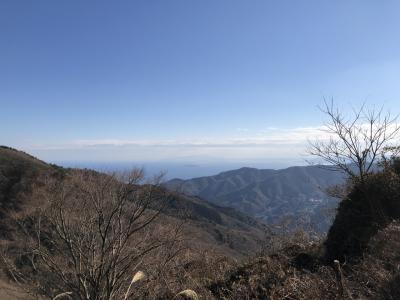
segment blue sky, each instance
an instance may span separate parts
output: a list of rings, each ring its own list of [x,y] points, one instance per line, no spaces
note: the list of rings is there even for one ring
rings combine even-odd
[[[400,2],[363,0],[313,1],[246,1],[224,0],[196,1],[185,0],[101,1],[36,1],[2,0],[0,6],[0,143],[26,150],[43,159],[50,161],[133,161],[141,162],[174,161],[189,163],[233,162],[243,164],[288,164],[300,161],[306,138],[314,136],[323,119],[317,107],[325,97],[332,98],[345,110],[366,101],[374,106],[383,104],[395,112],[400,112]]]

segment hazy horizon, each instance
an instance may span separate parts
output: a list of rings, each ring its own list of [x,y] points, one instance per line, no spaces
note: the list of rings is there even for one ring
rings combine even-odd
[[[178,178],[179,179],[189,179],[199,177],[216,175],[222,172],[243,168],[272,169],[283,169],[294,166],[303,166],[308,164],[304,161],[279,161],[267,163],[263,162],[220,162],[195,164],[188,162],[170,162],[166,161],[152,162],[141,162],[129,161],[121,162],[104,161],[100,162],[88,161],[48,161],[50,162],[64,167],[81,168],[88,168],[103,172],[124,171],[128,171],[134,168],[143,168],[147,177],[155,176],[161,173],[164,173],[164,179],[167,180]]]
[[[167,163],[178,165],[291,165],[304,160],[307,140],[322,136],[323,115],[318,108],[324,98],[333,100],[345,114],[365,102],[378,108],[382,105],[396,113],[400,111],[400,39],[398,35],[400,2],[394,1],[263,1],[208,1],[193,2],[181,1],[122,1],[117,4],[101,1],[74,1],[60,2],[46,1],[1,1],[0,6],[0,33],[3,42],[0,47],[0,143],[31,153],[44,161],[93,162],[98,163],[132,161],[148,164]]]

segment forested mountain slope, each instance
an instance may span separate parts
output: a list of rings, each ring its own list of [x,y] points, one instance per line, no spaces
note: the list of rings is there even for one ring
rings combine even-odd
[[[232,207],[245,213],[264,220],[270,223],[278,223],[286,219],[299,220],[304,224],[309,223],[321,230],[326,231],[329,225],[326,216],[327,212],[336,207],[338,200],[326,195],[326,188],[344,183],[344,175],[339,172],[333,172],[318,166],[305,166],[303,167],[292,167],[280,170],[245,168],[221,173],[217,175],[186,180],[174,179],[164,184],[168,189],[178,191],[191,196],[197,196],[222,206]]]

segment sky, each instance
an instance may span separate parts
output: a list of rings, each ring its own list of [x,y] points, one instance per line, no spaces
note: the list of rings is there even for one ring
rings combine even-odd
[[[318,109],[324,98],[331,99],[345,112],[366,102],[371,105],[383,105],[395,113],[400,112],[400,1],[338,0],[271,1],[203,0],[83,1],[79,0],[55,1],[1,0],[0,5],[0,143],[26,151],[46,161],[72,164],[80,162],[97,163],[178,163],[184,165],[225,164],[280,167],[302,163],[307,139],[317,136],[325,116]]]

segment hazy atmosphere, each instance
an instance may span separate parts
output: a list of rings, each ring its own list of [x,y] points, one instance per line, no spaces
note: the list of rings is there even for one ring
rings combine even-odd
[[[325,99],[332,99],[345,110],[364,102],[379,106],[383,104],[395,112],[400,110],[400,84],[400,38],[398,34],[400,2],[395,1],[254,1],[250,4],[244,1],[121,1],[111,4],[105,1],[1,1],[0,6],[0,103],[0,139],[2,143],[27,151],[46,161],[66,164],[87,163],[121,163],[154,166],[189,169],[196,175],[195,165],[206,171],[211,165],[232,166],[284,167],[304,164],[305,141],[321,133],[322,117],[317,107]]]

